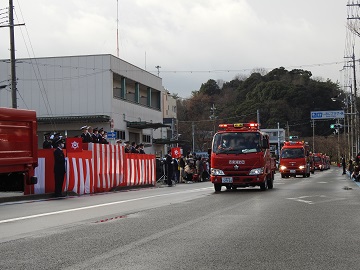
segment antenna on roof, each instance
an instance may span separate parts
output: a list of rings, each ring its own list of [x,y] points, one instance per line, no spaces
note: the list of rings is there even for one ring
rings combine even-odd
[[[118,14],[119,16],[118,12],[119,14],[118,9],[118,0],[117,1],[117,56],[119,59],[119,40],[118,27],[119,23]]]

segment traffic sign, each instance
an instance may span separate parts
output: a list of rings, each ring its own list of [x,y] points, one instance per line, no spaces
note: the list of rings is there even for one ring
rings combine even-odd
[[[336,111],[311,111],[311,119],[315,119],[313,120],[320,119],[343,119],[345,115],[344,110],[338,110]]]
[[[110,139],[116,139],[116,132],[107,132],[107,138]]]

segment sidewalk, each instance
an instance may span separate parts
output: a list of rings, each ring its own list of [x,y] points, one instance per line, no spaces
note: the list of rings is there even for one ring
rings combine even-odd
[[[52,198],[53,196],[53,194],[40,194],[24,195],[24,193],[20,191],[16,192],[17,191],[14,191],[10,192],[0,192],[0,203],[10,202],[21,201],[26,201],[35,200]]]
[[[39,194],[24,195],[24,193],[20,191],[16,191],[6,192],[0,191],[0,203],[12,202],[23,201],[42,200],[51,199],[59,199],[55,197],[53,193]],[[139,186],[135,186],[117,187],[108,192],[104,192],[89,194],[80,195],[69,191],[68,193],[64,192],[62,193],[66,196],[64,198],[68,197],[72,197],[76,196],[77,197],[81,196],[90,195],[102,194],[120,191],[127,190],[133,190],[141,188],[155,187],[151,185],[141,185]]]

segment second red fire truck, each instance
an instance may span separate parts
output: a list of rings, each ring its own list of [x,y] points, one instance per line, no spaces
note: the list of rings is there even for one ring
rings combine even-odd
[[[281,151],[280,157],[279,170],[282,178],[293,176],[296,177],[296,175],[301,175],[304,177],[310,177],[310,169],[309,146],[307,143],[298,141],[285,141]]]

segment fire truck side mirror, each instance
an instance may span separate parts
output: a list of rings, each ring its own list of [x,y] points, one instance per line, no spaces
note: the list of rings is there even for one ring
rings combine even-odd
[[[262,141],[262,148],[267,149],[269,149],[269,142],[267,138],[265,136]]]

